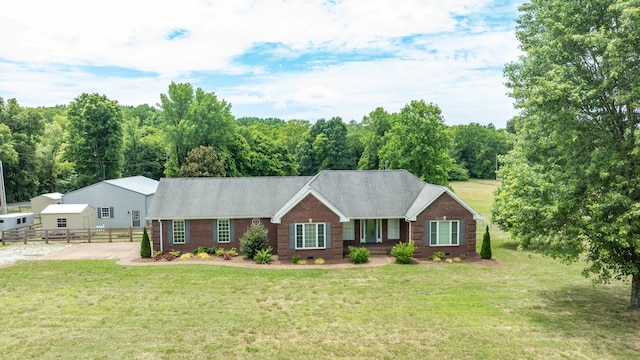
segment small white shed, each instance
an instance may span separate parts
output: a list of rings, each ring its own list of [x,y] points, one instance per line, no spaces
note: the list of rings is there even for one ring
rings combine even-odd
[[[57,229],[80,229],[95,228],[96,224],[96,210],[87,204],[53,204],[46,207],[41,213],[41,219],[42,229],[48,230]]]
[[[49,193],[40,195],[35,197],[31,199],[31,210],[36,216],[40,216],[40,214],[48,205],[57,204],[61,204],[62,200],[63,194],[57,192],[53,193]]]

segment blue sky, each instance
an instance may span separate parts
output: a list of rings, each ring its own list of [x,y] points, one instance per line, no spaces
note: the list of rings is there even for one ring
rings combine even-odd
[[[439,104],[448,125],[479,123],[503,127],[516,113],[506,92],[502,70],[505,63],[516,60],[519,54],[514,29],[517,8],[524,1],[452,0],[388,0],[217,0],[157,1],[145,0],[100,2],[73,0],[48,1],[24,0],[4,5],[0,17],[0,33],[6,34],[0,47],[0,97],[17,99],[22,106],[49,106],[68,103],[84,92],[98,92],[125,105],[158,104],[160,93],[166,93],[170,82],[188,82],[230,102],[235,116],[273,117],[311,120],[340,116],[344,121],[359,120],[379,106],[395,113],[412,100],[422,100]]]

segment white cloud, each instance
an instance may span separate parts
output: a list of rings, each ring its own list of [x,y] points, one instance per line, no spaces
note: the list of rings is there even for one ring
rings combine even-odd
[[[496,6],[491,0],[405,0],[401,1],[351,0],[330,2],[322,0],[223,0],[157,1],[147,0],[98,2],[78,0],[22,0],[4,4],[0,19],[0,33],[6,34],[0,53],[0,96],[17,98],[22,105],[49,105],[68,102],[83,92],[100,92],[125,104],[156,103],[171,81],[189,81],[195,84],[208,82],[201,73],[252,76],[254,81],[236,80],[237,85],[214,84],[204,90],[218,92],[234,105],[234,109],[243,109],[245,104],[270,104],[269,108],[294,117],[316,118],[335,116],[358,119],[378,106],[389,106],[393,112],[412,99],[423,98],[428,101],[448,103],[454,97],[469,109],[479,108],[467,104],[482,100],[485,111],[510,112],[502,106],[510,104],[496,68],[518,56],[512,31],[492,28],[488,23],[477,19],[477,13]],[[235,61],[255,45],[265,43],[283,44],[272,55],[295,58],[310,51],[322,51],[330,53],[392,53],[396,59],[321,65],[304,72],[283,71],[273,75],[265,65],[241,65]],[[90,67],[122,68],[156,74],[135,77],[102,73]],[[401,44],[397,39],[415,36],[413,45]],[[457,119],[459,110],[441,108]],[[184,31],[184,36],[168,39],[174,31]],[[473,16],[472,20],[461,20],[460,16]]]

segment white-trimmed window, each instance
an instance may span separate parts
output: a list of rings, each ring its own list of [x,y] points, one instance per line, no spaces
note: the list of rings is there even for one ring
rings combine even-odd
[[[343,223],[343,240],[355,240],[354,222],[352,219],[351,221]]]
[[[230,241],[230,220],[228,219],[219,219],[217,222],[217,226],[218,242],[221,243],[229,243]]]
[[[60,228],[66,228],[67,226],[67,219],[65,218],[58,218],[57,221],[57,227]]]
[[[100,210],[100,217],[103,218],[111,218],[111,208],[109,207],[101,207]]]
[[[173,229],[172,227],[173,235],[173,243],[176,244],[182,244],[186,243],[185,238],[186,240],[185,233],[185,220],[173,220]]]
[[[296,234],[296,241],[295,245],[296,249],[322,249],[326,248],[325,225],[324,223],[303,223],[299,224],[295,224]]]
[[[387,222],[387,238],[390,239],[399,239],[400,237],[400,225],[399,219],[388,219]]]
[[[447,245],[459,245],[459,221],[430,221],[430,246]]]

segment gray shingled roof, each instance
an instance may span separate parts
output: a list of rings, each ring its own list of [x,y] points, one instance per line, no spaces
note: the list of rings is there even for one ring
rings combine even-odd
[[[245,178],[165,178],[161,179],[147,216],[151,219],[161,219],[182,218],[186,219],[203,218],[250,218],[254,217],[269,218],[304,186],[312,177],[247,177]]]
[[[346,170],[326,170],[313,177],[260,177],[238,178],[169,178],[161,179],[147,216],[150,219],[170,219],[250,218],[254,217],[271,218],[279,212],[288,211],[285,205],[314,193],[328,202],[349,219],[368,218],[406,218],[417,215],[416,211],[420,211],[448,189],[444,187],[425,183],[405,170],[364,171]],[[452,193],[451,194],[477,217],[476,213]]]
[[[310,187],[324,197],[349,218],[400,218],[404,216],[416,197],[426,184],[421,180],[405,170],[353,171],[322,171],[309,183]]]

